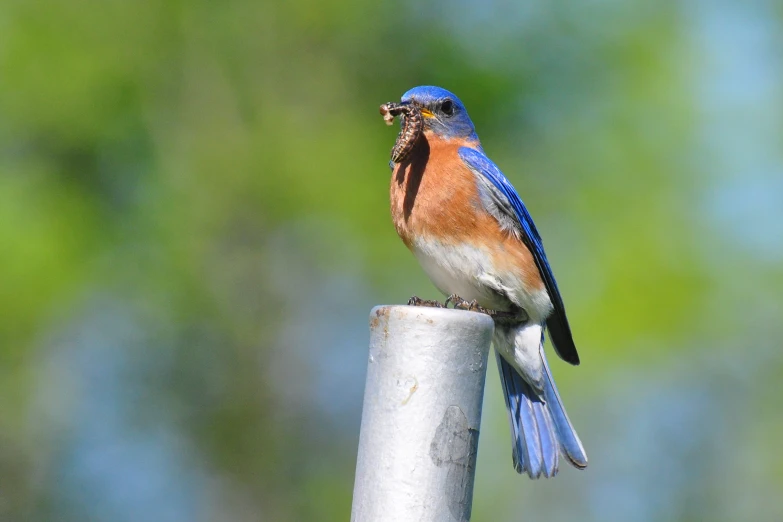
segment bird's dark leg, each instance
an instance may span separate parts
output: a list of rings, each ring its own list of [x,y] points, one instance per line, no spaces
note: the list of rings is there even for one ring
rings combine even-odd
[[[419,306],[439,308],[444,308],[444,305],[436,300],[424,300],[414,295],[408,301],[408,306]]]
[[[485,310],[485,309],[477,310],[490,316],[498,324],[513,326],[525,323],[530,319],[524,309],[516,308],[514,310],[508,311]]]

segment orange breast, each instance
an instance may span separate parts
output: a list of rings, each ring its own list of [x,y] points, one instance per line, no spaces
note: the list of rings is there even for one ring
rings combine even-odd
[[[544,285],[531,254],[525,245],[515,236],[502,230],[496,219],[483,208],[474,174],[459,158],[458,151],[460,147],[476,145],[460,140],[440,140],[427,132],[418,142],[406,160],[395,166],[392,176],[390,191],[392,217],[397,233],[410,250],[416,238],[434,239],[447,244],[463,243],[487,246],[495,269],[517,273],[531,291],[541,289]]]

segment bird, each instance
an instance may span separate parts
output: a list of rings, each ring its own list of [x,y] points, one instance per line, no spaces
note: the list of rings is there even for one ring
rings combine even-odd
[[[391,162],[390,204],[395,230],[436,287],[459,307],[487,312],[496,317],[493,342],[512,434],[512,457],[515,470],[534,479],[557,475],[561,455],[577,469],[584,469],[588,462],[586,452],[565,410],[551,373],[544,348],[546,330],[559,357],[574,366],[580,363],[561,296],[533,219],[511,183],[485,153],[464,104],[451,91],[435,86],[418,86],[406,92],[397,106],[420,114],[423,125],[406,157]],[[414,296],[408,304],[443,306],[436,301],[424,301]]]

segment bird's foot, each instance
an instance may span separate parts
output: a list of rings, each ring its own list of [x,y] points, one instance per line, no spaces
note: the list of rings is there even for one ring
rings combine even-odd
[[[444,305],[436,300],[424,300],[414,295],[409,299],[407,304],[410,306],[419,306],[439,308],[444,308]]]
[[[486,310],[479,306],[476,300],[467,301],[456,294],[450,294],[444,303],[445,306],[448,307],[449,303],[453,304],[453,308],[462,310],[471,311],[475,311],[483,313],[486,313]]]
[[[485,308],[479,305],[476,300],[467,301],[455,294],[451,294],[444,303],[444,307],[448,307],[449,303],[453,304],[454,309],[457,309],[482,313],[490,316],[497,322],[501,324],[513,325],[527,322],[529,318],[527,314],[523,309],[519,308],[509,311],[498,311]]]

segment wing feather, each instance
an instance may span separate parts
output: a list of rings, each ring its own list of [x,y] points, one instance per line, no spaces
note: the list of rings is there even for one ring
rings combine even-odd
[[[479,175],[480,187],[485,198],[485,202],[502,227],[507,229],[512,227],[532,253],[554,308],[553,312],[547,320],[547,324],[553,344],[558,355],[564,360],[575,365],[579,365],[579,357],[572,336],[561,295],[546,256],[541,238],[529,213],[514,188],[500,170],[482,151],[462,146],[458,152],[461,159],[473,172]]]

